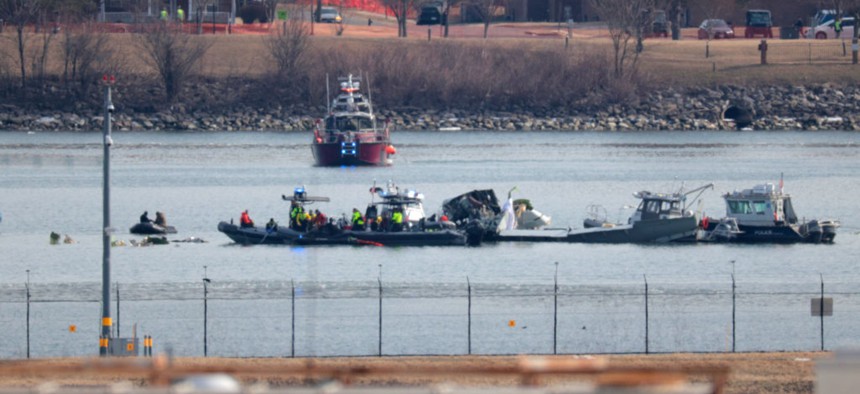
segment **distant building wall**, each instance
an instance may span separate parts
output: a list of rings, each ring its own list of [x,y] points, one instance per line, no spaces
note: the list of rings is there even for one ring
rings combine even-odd
[[[513,0],[508,7],[508,18],[515,21],[548,22],[565,22],[569,19],[573,19],[576,22],[593,21],[598,19],[596,13],[591,9],[589,0]]]

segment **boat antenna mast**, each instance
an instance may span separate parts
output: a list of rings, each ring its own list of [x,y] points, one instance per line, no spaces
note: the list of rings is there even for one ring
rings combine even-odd
[[[374,119],[373,112],[373,105],[372,96],[371,81],[369,75],[366,75],[367,81],[368,104],[368,109],[372,119]]]
[[[329,75],[330,74],[326,73],[326,98],[327,114],[331,114],[331,105],[330,96],[329,79]]]

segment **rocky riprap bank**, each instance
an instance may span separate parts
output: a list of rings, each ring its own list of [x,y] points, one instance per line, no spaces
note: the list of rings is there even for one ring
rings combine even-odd
[[[501,131],[534,130],[627,131],[640,130],[730,130],[736,128],[734,124],[723,120],[723,112],[731,105],[750,110],[754,114],[750,130],[860,130],[860,87],[825,84],[813,86],[751,88],[727,86],[714,89],[694,88],[683,90],[667,89],[649,93],[636,104],[621,104],[585,109],[533,109],[511,108],[506,111],[475,111],[467,109],[451,109],[443,110],[408,108],[378,110],[379,119],[390,119],[394,130],[495,130]],[[118,111],[114,115],[114,131],[172,130],[185,131],[307,131],[313,128],[315,120],[325,112],[324,107],[298,105],[285,108],[234,108],[216,113],[197,110],[179,102],[168,110],[137,112],[115,101]],[[77,113],[52,110],[29,110],[5,103],[0,110],[0,130],[41,131],[45,130],[74,131],[102,130],[104,118],[98,109]]]

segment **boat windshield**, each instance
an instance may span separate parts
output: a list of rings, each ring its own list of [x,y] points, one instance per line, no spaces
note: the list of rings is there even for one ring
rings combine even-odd
[[[769,207],[767,206],[768,204],[764,201],[754,201],[753,204],[753,209],[755,213],[759,215],[763,215],[769,211]]]
[[[749,202],[747,201],[727,201],[728,206],[731,214],[748,214],[753,213]]]
[[[679,201],[660,200],[652,200],[648,199],[641,202],[638,208],[639,211],[657,213],[662,212],[681,211],[681,206]]]
[[[366,129],[373,129],[373,124],[370,118],[366,117],[348,116],[336,116],[334,117],[330,117],[326,119],[326,129],[332,130],[355,131]]]

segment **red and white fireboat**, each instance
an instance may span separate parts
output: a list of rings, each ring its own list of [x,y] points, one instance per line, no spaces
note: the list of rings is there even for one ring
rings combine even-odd
[[[391,165],[391,156],[397,152],[391,144],[389,130],[389,123],[385,121],[383,127],[379,128],[369,96],[366,97],[359,92],[360,84],[360,77],[350,76],[338,78],[340,91],[328,108],[328,115],[323,119],[316,122],[312,150],[317,166]]]

